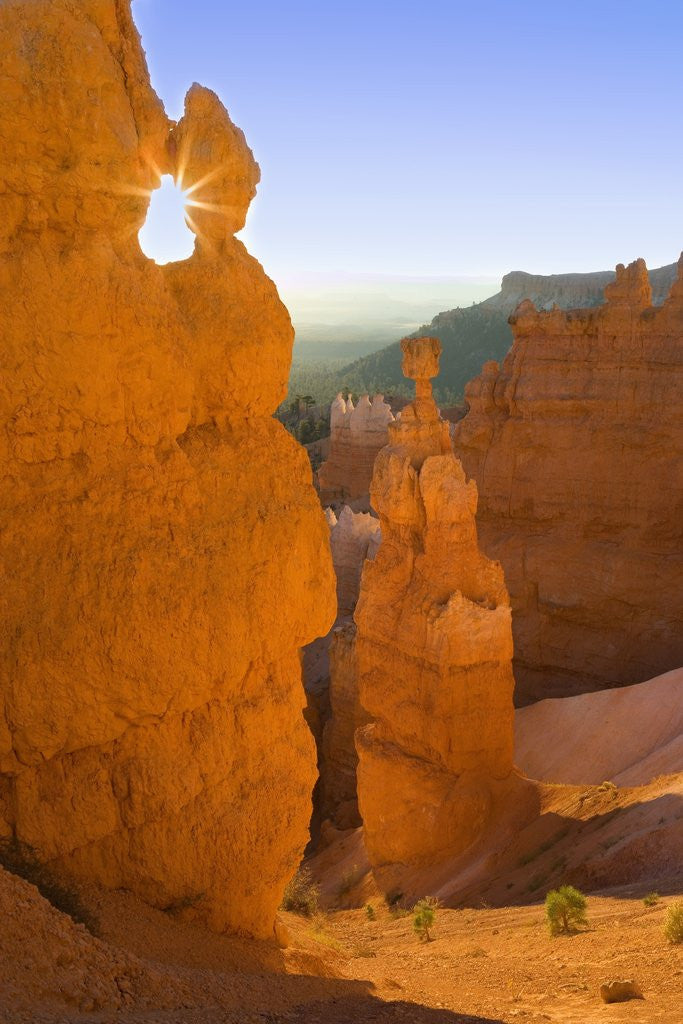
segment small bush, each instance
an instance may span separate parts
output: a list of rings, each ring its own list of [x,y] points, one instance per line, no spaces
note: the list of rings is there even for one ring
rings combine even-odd
[[[371,904],[367,904],[365,907],[366,916],[368,920],[373,921],[376,919],[376,913],[374,908]]]
[[[413,909],[413,928],[421,941],[431,941],[431,937],[430,930],[433,926],[438,905],[438,901],[431,897],[427,897],[420,900]]]
[[[75,923],[84,925],[93,935],[97,935],[98,921],[84,905],[78,893],[61,882],[48,867],[40,862],[34,849],[14,838],[0,840],[0,863],[7,871],[20,877],[37,888],[41,896],[49,902],[53,907],[69,916]]]
[[[567,934],[581,926],[587,926],[588,922],[585,915],[585,911],[587,903],[586,898],[580,891],[571,886],[566,885],[548,893],[545,901],[546,917],[551,935]]]
[[[658,903],[659,899],[659,894],[656,892],[652,892],[643,897],[643,903],[646,907],[650,907],[654,906]]]
[[[317,913],[319,908],[320,888],[313,880],[312,873],[308,867],[300,867],[295,875],[286,886],[281,905],[281,909],[309,917]]]
[[[678,944],[683,943],[683,900],[673,904],[668,907],[664,927],[664,934],[668,941],[673,944]]]

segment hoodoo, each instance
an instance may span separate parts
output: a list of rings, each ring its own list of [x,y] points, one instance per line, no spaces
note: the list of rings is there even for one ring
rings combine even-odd
[[[193,85],[180,124],[170,123],[150,83],[129,0],[7,2],[0,5],[0,324],[1,330],[0,423],[2,597],[0,604],[0,835],[31,849],[58,874],[129,889],[159,907],[186,905],[212,926],[268,936],[283,889],[305,847],[315,772],[314,743],[304,721],[298,648],[329,629],[334,617],[334,584],[327,533],[305,454],[271,415],[285,394],[294,332],[274,285],[233,234],[241,228],[260,173],[245,140],[214,93]],[[171,173],[186,191],[197,246],[190,260],[159,267],[142,255],[137,236],[161,173]]]
[[[372,721],[355,733],[358,752],[358,794],[367,850],[373,866],[429,863],[463,852],[481,833],[489,820],[494,782],[508,778],[513,770],[513,697],[511,612],[501,566],[481,555],[475,523],[477,484],[468,481],[450,443],[449,424],[442,420],[431,394],[431,378],[437,375],[441,345],[435,337],[403,340],[403,373],[416,381],[416,398],[389,427],[389,444],[377,455],[371,489],[372,503],[380,518],[382,541],[374,560],[365,564],[355,618],[357,625],[356,651],[361,704]]]
[[[605,305],[590,309],[537,311],[530,301],[523,302],[510,320],[515,342],[501,366],[491,361],[465,391],[470,412],[456,427],[455,449],[479,490],[478,528],[482,550],[502,563],[513,606],[516,694],[520,703],[640,682],[683,665],[683,507],[681,503],[683,463],[683,257],[668,297],[659,307],[652,306],[652,289],[643,260],[617,268],[616,278],[605,288]]]
[[[380,394],[375,395],[371,403],[368,395],[362,395],[355,407],[350,396],[347,401],[339,394],[331,405],[330,434],[330,449],[328,459],[318,470],[318,478],[321,500],[325,506],[333,502],[355,501],[368,495],[376,455],[387,443],[387,427],[394,419],[391,409]]]

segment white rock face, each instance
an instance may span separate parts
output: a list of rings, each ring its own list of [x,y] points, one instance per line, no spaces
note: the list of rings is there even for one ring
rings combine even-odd
[[[338,621],[343,618],[352,616],[358,596],[363,565],[366,558],[373,559],[381,541],[381,534],[379,521],[369,513],[354,513],[348,506],[344,506],[337,520],[331,526],[330,540],[334,567],[337,577]]]
[[[371,402],[368,395],[363,395],[355,408],[351,398],[345,401],[339,393],[331,406],[331,430],[329,459],[319,468],[318,477],[322,503],[327,504],[333,501],[353,501],[368,494],[376,454],[388,441],[387,427],[394,419],[391,409],[380,394],[375,395]]]

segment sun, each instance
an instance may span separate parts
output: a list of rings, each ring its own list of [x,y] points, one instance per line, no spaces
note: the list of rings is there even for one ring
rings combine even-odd
[[[162,175],[160,187],[152,192],[146,220],[138,235],[141,248],[144,254],[159,265],[185,260],[194,253],[196,232],[191,231],[192,220],[187,207],[193,204],[185,190],[176,183],[171,175]]]

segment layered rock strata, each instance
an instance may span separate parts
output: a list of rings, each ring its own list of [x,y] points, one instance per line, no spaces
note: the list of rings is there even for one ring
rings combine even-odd
[[[448,423],[442,420],[431,395],[431,378],[437,375],[441,346],[436,338],[404,339],[403,374],[416,380],[416,399],[389,428],[389,444],[377,456],[371,490],[372,504],[380,518],[382,541],[374,561],[365,565],[355,617],[360,702],[372,721],[355,734],[358,753],[358,796],[369,857],[373,866],[427,863],[465,851],[486,828],[493,802],[492,787],[512,773],[513,743],[513,695],[511,614],[501,566],[479,552],[475,521],[477,485],[468,481],[452,449]]]
[[[168,120],[151,86],[128,0],[9,0],[0,7],[0,290],[1,294],[0,463],[5,482],[0,500],[0,554],[4,574],[0,610],[0,833],[30,847],[57,873],[131,890],[157,906],[186,905],[215,928],[271,935],[276,906],[305,846],[315,772],[314,743],[304,722],[298,647],[328,630],[334,617],[334,584],[325,522],[312,483],[307,457],[271,415],[285,395],[294,332],[274,285],[237,238],[260,173],[243,136],[213,92],[194,85],[177,126]],[[161,173],[172,173],[187,191],[196,245],[191,259],[159,267],[141,255],[137,235]]]
[[[387,443],[387,427],[395,419],[389,406],[380,394],[375,395],[371,403],[368,395],[363,395],[355,407],[351,398],[345,401],[339,393],[331,407],[331,427],[329,457],[318,471],[318,483],[322,505],[338,502],[353,502],[368,495],[376,455]]]
[[[637,682],[683,665],[683,318],[683,258],[667,300],[655,309],[644,261],[617,267],[616,279],[605,288],[605,305],[595,309],[538,312],[530,302],[523,302],[511,320],[515,343],[502,365],[490,362],[467,388],[468,415],[457,424],[454,447],[479,490],[478,530],[483,550],[503,564],[512,601],[518,702],[523,703]]]

